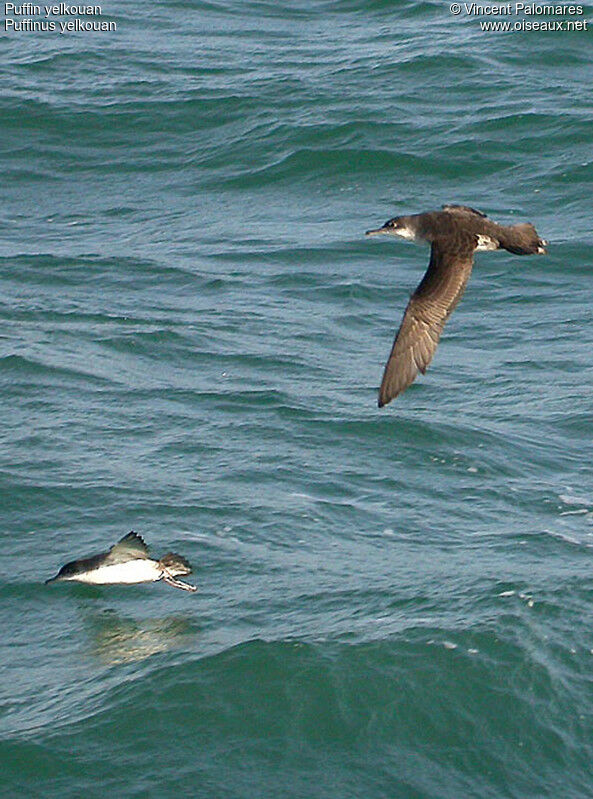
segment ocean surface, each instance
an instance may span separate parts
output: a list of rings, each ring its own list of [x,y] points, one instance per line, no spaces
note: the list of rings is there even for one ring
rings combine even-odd
[[[450,14],[449,3],[375,0],[213,0],[120,2],[101,7],[116,32],[0,31],[0,198],[0,795],[4,797],[198,797],[206,799],[433,799],[593,796],[593,54],[590,31],[481,32],[477,14]],[[550,245],[547,257],[520,258],[505,252],[478,253],[471,282],[427,373],[385,409],[377,409],[377,387],[403,308],[426,268],[428,249],[397,240],[366,240],[363,232],[396,214],[426,211],[449,201],[475,206],[504,224],[531,220]],[[193,562],[194,595],[157,583],[126,588],[43,584],[64,562],[107,548],[134,528],[158,556],[173,549]]]

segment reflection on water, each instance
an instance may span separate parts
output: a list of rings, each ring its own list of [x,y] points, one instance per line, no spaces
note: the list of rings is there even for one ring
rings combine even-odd
[[[112,608],[88,615],[87,622],[92,654],[106,664],[111,665],[132,662],[144,659],[152,655],[177,648],[187,647],[191,640],[197,636],[197,629],[189,617],[174,615],[158,619],[139,620],[121,615]]]

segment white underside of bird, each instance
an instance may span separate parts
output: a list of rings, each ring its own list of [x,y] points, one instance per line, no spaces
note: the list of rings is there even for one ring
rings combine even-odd
[[[158,581],[163,578],[165,570],[160,567],[158,562],[150,559],[131,560],[121,563],[103,566],[89,571],[72,576],[65,576],[61,579],[68,581],[74,581],[92,584],[129,584]]]

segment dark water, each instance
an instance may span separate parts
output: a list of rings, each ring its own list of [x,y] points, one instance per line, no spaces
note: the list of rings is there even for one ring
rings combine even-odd
[[[449,4],[350,0],[284,3],[223,1],[126,3],[102,7],[117,33],[1,33],[0,145],[3,153],[0,217],[0,504],[2,510],[0,792],[9,797],[336,797],[583,797],[593,795],[593,658],[591,548],[593,543],[592,108],[593,57],[590,32],[481,33],[477,17],[449,14]],[[376,408],[376,389],[405,301],[426,267],[427,250],[404,243],[364,240],[363,232],[395,214],[435,208],[445,201],[471,204],[503,222],[533,221],[550,244],[548,257],[519,258],[503,252],[478,254],[471,284],[428,373],[385,410]],[[194,562],[196,596],[159,585],[105,588],[42,585],[68,559],[104,549],[133,527],[158,553],[176,549]]]

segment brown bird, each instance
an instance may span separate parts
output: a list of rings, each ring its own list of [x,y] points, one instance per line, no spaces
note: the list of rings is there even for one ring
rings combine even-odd
[[[424,374],[433,357],[445,323],[461,298],[471,273],[475,251],[503,249],[518,255],[545,254],[547,242],[540,238],[531,222],[504,227],[492,221],[483,213],[472,208],[458,205],[443,205],[442,210],[391,218],[379,229],[366,231],[366,235],[390,234],[409,240],[430,242],[431,254],[427,271],[409,301],[386,364],[379,392],[378,405],[383,407],[409,386],[420,371]]]

